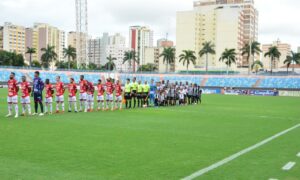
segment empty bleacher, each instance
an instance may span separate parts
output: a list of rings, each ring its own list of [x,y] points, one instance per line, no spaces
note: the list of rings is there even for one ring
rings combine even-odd
[[[249,88],[254,86],[258,79],[259,78],[244,78],[240,77],[224,78],[219,78],[211,77],[213,78],[208,78],[207,82],[206,82],[205,86],[214,87],[240,87]]]
[[[300,78],[265,78],[264,80],[263,78],[259,86],[259,87],[264,88],[277,88],[294,89],[300,89]]]

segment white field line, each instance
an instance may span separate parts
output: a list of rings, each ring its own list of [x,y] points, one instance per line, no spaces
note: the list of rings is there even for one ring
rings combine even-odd
[[[300,157],[300,151],[297,155],[297,157]]]
[[[279,179],[271,178],[268,180],[277,180]]]
[[[287,171],[293,168],[296,163],[294,162],[289,162],[284,166],[283,165],[282,170]]]
[[[280,136],[284,135],[289,132],[295,129],[300,127],[300,124],[298,124],[294,126],[281,132],[270,137],[256,144],[245,149],[230,156],[224,159],[209,166],[205,168],[199,170],[188,176],[183,178],[183,180],[191,180],[203,175],[210,171],[211,171],[233,160],[245,154],[266,144],[275,139],[280,137]]]

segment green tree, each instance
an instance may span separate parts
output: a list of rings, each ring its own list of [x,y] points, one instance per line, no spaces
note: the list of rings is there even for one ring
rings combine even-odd
[[[111,71],[115,69],[116,65],[114,62],[115,61],[118,59],[114,57],[111,56],[113,55],[109,55],[107,58],[108,61],[105,65],[105,69]]]
[[[143,71],[148,72],[153,72],[158,70],[156,65],[155,64],[147,63],[149,64],[143,65],[140,67],[138,68],[140,68],[139,71],[141,71],[141,67]]]
[[[161,53],[159,57],[163,57],[163,63],[166,64],[166,72],[168,72],[169,66],[171,64],[175,62],[175,50],[176,52],[175,48],[169,47],[168,48],[164,48],[163,52]]]
[[[137,60],[136,52],[133,50],[129,51],[126,51],[124,54],[123,63],[124,65],[127,61],[129,65],[129,68],[132,69],[132,64],[133,62],[137,62],[138,64],[138,58]]]
[[[280,58],[281,54],[278,49],[277,46],[273,46],[269,48],[268,53],[267,51],[264,55],[264,57],[268,57],[270,58],[270,62],[271,74],[273,73],[273,63]]]
[[[252,64],[251,69],[255,71],[256,75],[257,74],[259,70],[263,68],[263,63],[261,61],[257,60]]]
[[[42,65],[45,68],[49,68],[51,62],[52,62],[58,59],[56,58],[58,57],[55,51],[55,46],[46,45],[48,46],[46,48],[42,48],[41,50],[43,53],[41,57]]]
[[[35,54],[36,53],[36,49],[34,48],[27,47],[26,55],[27,54],[29,54],[29,65],[31,68],[32,64],[32,54]]]
[[[208,55],[210,54],[214,55],[216,53],[215,50],[215,45],[211,42],[205,42],[201,45],[203,46],[201,50],[200,49],[199,54],[200,58],[205,55],[206,55],[206,72],[208,72]]]
[[[287,73],[288,75],[290,65],[294,64],[293,65],[293,69],[292,71],[293,73],[295,72],[294,69],[296,64],[300,64],[300,53],[296,53],[292,51],[291,50],[291,55],[289,55],[287,56],[285,62],[284,60],[284,64],[288,65],[287,66]]]
[[[255,41],[251,43],[251,49],[250,47],[250,43],[245,44],[243,48],[241,49],[242,51],[242,56],[245,56],[246,54],[248,65],[249,63],[248,73],[250,74],[251,69],[251,65],[254,63],[254,59],[253,62],[250,62],[250,56],[252,55],[253,58],[256,54],[258,54],[262,52],[260,48],[260,43],[256,41]]]
[[[197,56],[196,58],[195,53],[195,51],[189,50],[183,50],[182,52],[184,53],[180,54],[179,58],[179,62],[182,62],[184,67],[186,63],[187,72],[188,74],[189,70],[189,65],[192,63],[194,66],[196,63]]]
[[[226,64],[227,74],[228,76],[229,72],[229,69],[233,63],[236,63],[236,58],[237,52],[236,54],[235,49],[228,49],[226,48],[224,52],[222,54],[219,60],[220,61],[225,63]]]
[[[17,54],[16,52],[0,51],[0,65],[9,66],[23,66],[25,65],[25,61],[23,55],[21,54]]]
[[[97,65],[93,63],[89,63],[88,65],[88,69],[93,70],[97,70]]]
[[[75,48],[70,45],[68,47],[63,49],[63,51],[64,57],[68,59],[68,68],[70,71],[71,65],[71,60],[72,62],[75,61],[77,55],[76,52],[76,48]]]
[[[37,61],[33,61],[32,63],[32,67],[41,68],[41,66],[42,66],[40,62]]]

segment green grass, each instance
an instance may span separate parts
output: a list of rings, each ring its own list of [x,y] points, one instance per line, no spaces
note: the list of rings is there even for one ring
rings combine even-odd
[[[194,106],[128,110],[112,112],[97,112],[86,114],[82,113],[76,114],[69,113],[42,117],[28,117],[16,119],[7,119],[3,117],[7,114],[6,91],[0,89],[0,179],[114,179],[179,179],[199,170],[288,128],[300,123],[300,99],[287,97],[260,97],[204,95],[204,105]],[[283,179],[300,179],[300,158],[295,157],[300,150],[300,129],[297,129],[239,158],[204,175],[198,179],[220,180],[253,179],[253,180],[274,178]],[[285,172],[281,170],[282,166],[291,160],[297,162],[296,166],[290,171]]]

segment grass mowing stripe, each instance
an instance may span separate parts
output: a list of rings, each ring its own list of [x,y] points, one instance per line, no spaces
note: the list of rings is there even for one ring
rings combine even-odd
[[[294,162],[289,162],[281,168],[283,169],[281,170],[287,171],[293,168],[296,163]]]
[[[298,124],[294,126],[279,133],[264,140],[258,143],[243,150],[224,159],[203,169],[200,170],[182,179],[185,180],[191,180],[203,175],[210,171],[215,169],[233,160],[251,151],[262,146],[279,137],[295,129],[300,127],[300,124]]]

